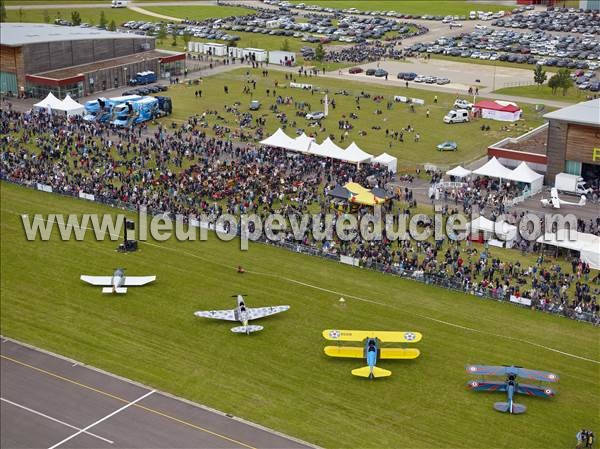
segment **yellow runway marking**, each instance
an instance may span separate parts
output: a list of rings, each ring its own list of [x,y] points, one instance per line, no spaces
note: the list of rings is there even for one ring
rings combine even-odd
[[[95,392],[97,393],[128,404],[130,401],[99,389],[81,383],[74,380],[26,363],[4,355],[0,355],[1,358],[31,369],[49,376],[78,386]],[[165,413],[136,403],[133,406],[155,414],[184,425],[199,431],[207,433],[225,440],[239,445],[249,449],[257,449],[257,448],[207,429],[197,425],[172,416]]]

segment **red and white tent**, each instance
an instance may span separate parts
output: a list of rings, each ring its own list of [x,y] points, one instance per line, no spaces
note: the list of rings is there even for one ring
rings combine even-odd
[[[522,110],[514,103],[497,100],[495,101],[484,100],[477,103],[473,106],[473,113],[479,113],[483,119],[484,118],[502,121],[508,121],[513,122],[518,120],[521,118]]]

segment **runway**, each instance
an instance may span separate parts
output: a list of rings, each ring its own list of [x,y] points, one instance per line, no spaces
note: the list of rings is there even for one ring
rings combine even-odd
[[[0,446],[4,449],[15,448],[191,448],[205,449],[232,448],[266,448],[291,449],[316,447],[270,430],[106,373],[4,338],[1,344]]]

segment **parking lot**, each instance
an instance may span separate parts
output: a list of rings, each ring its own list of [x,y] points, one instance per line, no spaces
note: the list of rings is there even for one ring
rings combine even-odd
[[[479,87],[479,93],[487,93],[500,88],[527,82],[532,78],[532,72],[530,68],[522,69],[500,66],[477,65],[475,71],[473,65],[466,62],[459,62],[431,59],[432,60],[417,59],[404,62],[398,61],[384,61],[365,64],[360,66],[365,70],[379,67],[389,72],[387,83],[395,83],[404,86],[406,81],[397,79],[397,72],[413,72],[420,75],[442,77],[450,79],[450,83],[441,86],[434,84],[435,89],[444,90],[465,94],[469,87]],[[342,70],[342,78],[354,79],[368,77],[365,73],[350,75],[347,70]],[[427,84],[410,81],[409,86],[416,87]]]

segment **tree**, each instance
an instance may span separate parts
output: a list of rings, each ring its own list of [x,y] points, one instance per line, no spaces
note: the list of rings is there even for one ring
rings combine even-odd
[[[23,22],[24,16],[25,15],[22,7],[21,6],[18,10],[18,20],[19,22]]]
[[[110,31],[116,31],[117,28],[116,25],[114,18],[109,24],[107,29]]]
[[[536,66],[534,70],[534,82],[539,86],[541,86],[547,79],[547,74],[542,65],[540,64],[536,64]]]
[[[280,48],[283,51],[290,51],[290,47],[288,39],[284,39]]]
[[[107,24],[107,20],[104,11],[101,11],[99,23],[99,27],[102,28],[106,28]]]
[[[7,18],[7,14],[5,6],[4,0],[0,0],[0,22],[6,22]]]
[[[177,29],[175,28],[173,28],[171,35],[173,39],[171,46],[177,46]]]
[[[548,88],[549,86],[552,90],[552,94],[556,94],[556,92],[559,87],[559,81],[558,74],[555,74],[549,79],[548,84]]]
[[[166,27],[164,23],[161,23],[158,30],[157,39],[160,44],[162,44],[164,40],[167,36]]]
[[[563,96],[567,94],[568,89],[573,86],[573,82],[571,78],[569,69],[564,68],[559,70],[556,74],[551,77],[547,85],[552,89],[553,94],[557,94],[556,93],[558,89],[562,89]]]
[[[187,30],[185,30],[183,34],[183,39],[185,46],[186,50],[191,39],[191,33]]]
[[[71,14],[71,21],[73,25],[78,26],[81,24],[81,17],[79,12],[77,11],[72,11]]]
[[[322,62],[325,56],[325,54],[322,43],[319,43],[315,50],[315,60]]]

